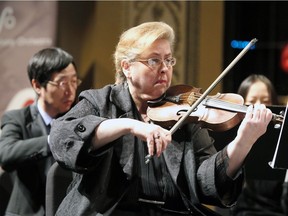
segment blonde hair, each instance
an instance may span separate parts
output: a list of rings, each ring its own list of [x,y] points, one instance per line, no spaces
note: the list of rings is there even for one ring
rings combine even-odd
[[[122,70],[121,61],[125,59],[132,60],[136,58],[146,49],[152,45],[156,40],[161,39],[165,39],[169,41],[172,51],[174,46],[175,37],[174,30],[167,24],[163,22],[146,22],[131,28],[126,31],[121,35],[114,54],[114,62],[116,71],[115,75],[116,83],[122,83],[126,81],[126,78]]]

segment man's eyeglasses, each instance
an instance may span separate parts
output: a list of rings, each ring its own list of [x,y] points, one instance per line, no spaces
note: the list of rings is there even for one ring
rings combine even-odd
[[[62,89],[63,90],[65,90],[70,86],[75,89],[83,82],[79,79],[74,79],[76,80],[65,80],[57,82],[55,81],[48,81],[49,84],[56,86]]]
[[[136,59],[131,61],[134,62],[145,62],[147,65],[153,69],[155,69],[159,68],[162,64],[164,62],[166,66],[167,67],[171,67],[175,65],[176,65],[176,58],[172,57],[168,57],[170,58],[167,58],[163,60],[159,58],[140,59]]]

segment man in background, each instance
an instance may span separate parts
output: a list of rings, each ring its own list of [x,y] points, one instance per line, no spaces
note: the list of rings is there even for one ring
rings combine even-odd
[[[34,103],[24,108],[5,112],[2,117],[1,122],[0,155],[0,166],[7,172],[13,172],[14,184],[5,215],[22,216],[45,216],[45,189],[47,172],[54,161],[48,143],[48,137],[50,130],[50,125],[51,121],[67,112],[75,103],[77,88],[81,82],[78,78],[75,64],[72,56],[65,51],[59,48],[46,48],[36,53],[30,60],[28,66],[28,75],[31,84],[36,93],[37,97]]]

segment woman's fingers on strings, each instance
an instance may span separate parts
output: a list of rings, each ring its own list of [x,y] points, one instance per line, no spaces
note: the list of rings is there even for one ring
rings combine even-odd
[[[258,120],[260,119],[261,113],[261,106],[262,108],[261,104],[255,104],[254,106],[253,115],[253,119]]]
[[[253,116],[253,105],[249,105],[246,113],[246,118],[251,119]]]
[[[262,104],[261,103],[260,110],[261,108],[260,113],[261,114],[260,117],[261,119],[259,120],[261,120],[267,123],[267,122],[269,123],[272,119],[272,111],[270,109],[266,108],[266,106]]]
[[[254,106],[254,110],[253,115],[255,119],[256,120],[260,120],[266,122],[270,121],[271,120],[270,116],[271,111],[269,109],[268,110],[264,104],[258,104]]]
[[[248,119],[252,119],[256,121],[259,121],[270,122],[272,118],[272,114],[271,110],[267,109],[265,105],[263,104],[256,104],[254,105],[250,105],[247,110],[246,117]]]

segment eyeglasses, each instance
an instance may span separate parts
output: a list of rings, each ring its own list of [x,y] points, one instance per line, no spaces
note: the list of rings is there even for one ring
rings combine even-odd
[[[163,60],[159,58],[140,59],[136,59],[131,61],[134,62],[145,62],[147,65],[153,69],[155,69],[159,68],[162,64],[164,62],[166,66],[167,67],[171,67],[175,65],[176,65],[176,58],[172,57],[168,57],[170,58],[167,58]]]
[[[56,86],[62,89],[62,90],[66,90],[67,88],[71,86],[71,87],[75,89],[83,82],[79,79],[76,79],[72,80],[64,80],[59,82],[53,81],[48,81],[49,84]]]

